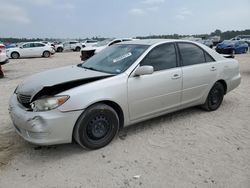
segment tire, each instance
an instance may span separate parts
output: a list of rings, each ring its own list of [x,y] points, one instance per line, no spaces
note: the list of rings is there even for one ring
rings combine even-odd
[[[43,53],[43,57],[48,58],[50,57],[51,53],[48,51],[44,51]]]
[[[247,53],[248,52],[248,48],[247,47],[244,51],[244,53]]]
[[[89,107],[79,118],[76,124],[74,129],[73,136],[75,140],[78,144],[84,148],[87,148],[92,150],[101,148],[109,144],[113,139],[117,133],[119,129],[119,119],[117,114],[115,110],[109,106],[105,104],[100,103]]]
[[[212,88],[211,89],[207,97],[205,104],[202,105],[202,108],[208,111],[213,111],[217,110],[220,106],[223,100],[225,92],[224,86],[219,82],[216,82]]]
[[[231,54],[234,56],[236,53],[237,52],[233,49],[232,48]]]
[[[80,47],[76,47],[75,51],[79,52],[81,49]]]
[[[11,58],[14,59],[19,59],[20,58],[20,54],[17,52],[12,52],[11,54]]]
[[[59,47],[58,49],[57,47],[57,52],[63,52],[63,48]]]

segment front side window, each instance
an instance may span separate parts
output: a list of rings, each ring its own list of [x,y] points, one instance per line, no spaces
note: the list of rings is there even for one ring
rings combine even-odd
[[[25,45],[24,43],[23,48],[30,48],[34,47],[34,44],[32,43],[28,43],[26,44]]]
[[[119,45],[114,45],[110,47],[108,47],[78,66],[80,67],[97,71],[109,73],[114,74],[119,74],[127,70],[145,51],[149,46],[147,45],[142,45],[132,44],[128,45],[124,44],[117,44]]]
[[[174,43],[170,43],[172,44],[165,44],[158,46],[151,50],[147,56],[143,59],[140,65],[142,66],[145,65],[149,65],[154,67],[154,71],[158,71],[167,69],[174,68],[177,66],[177,62],[175,46]]]
[[[182,66],[186,66],[199,64],[204,63],[206,62],[205,55],[203,50],[197,46],[193,44],[187,43],[179,43],[178,45],[180,52],[182,62]]]

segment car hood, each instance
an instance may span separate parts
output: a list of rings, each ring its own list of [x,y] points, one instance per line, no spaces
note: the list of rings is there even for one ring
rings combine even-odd
[[[59,92],[65,91],[74,87],[102,79],[112,76],[112,74],[94,71],[82,68],[78,66],[66,66],[68,67],[64,67],[50,70],[40,73],[34,75],[26,79],[20,84],[16,90],[16,93],[24,95],[28,95],[32,97],[46,88],[47,95],[61,93]]]

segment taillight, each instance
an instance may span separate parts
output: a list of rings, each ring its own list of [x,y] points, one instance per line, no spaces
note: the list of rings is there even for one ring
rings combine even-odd
[[[5,48],[5,46],[4,45],[0,45],[0,54]]]

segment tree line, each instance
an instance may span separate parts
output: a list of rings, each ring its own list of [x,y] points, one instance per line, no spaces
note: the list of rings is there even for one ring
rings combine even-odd
[[[208,39],[209,37],[216,36],[220,36],[221,38],[221,40],[226,40],[230,39],[239,35],[250,35],[250,29],[248,29],[241,31],[237,31],[231,30],[233,31],[228,31],[222,32],[222,31],[218,29],[209,34],[205,34],[187,35],[181,35],[177,34],[167,35],[159,35],[141,36],[137,36],[138,39],[145,39],[154,38],[171,39],[179,39],[192,36],[197,38]]]
[[[206,39],[213,36],[220,36],[221,38],[221,40],[227,40],[239,35],[250,35],[250,29],[248,29],[240,31],[236,31],[232,30],[233,31],[228,31],[222,32],[221,30],[217,29],[215,31],[210,33],[211,34],[205,34],[191,35],[191,36],[199,38]],[[65,41],[65,39],[47,38],[15,38],[11,37],[7,38],[1,38],[0,36],[0,42],[7,43],[18,43],[22,42],[41,41],[48,41],[52,42],[57,41]],[[178,39],[186,37],[190,37],[190,35],[185,35],[173,34],[171,35],[156,35],[142,36],[138,36],[135,38],[142,39],[156,38],[169,39]],[[105,39],[107,38],[101,37],[92,37],[91,39],[97,40],[100,41]],[[82,38],[78,38],[73,40],[83,41],[91,38],[86,38],[80,39]]]

